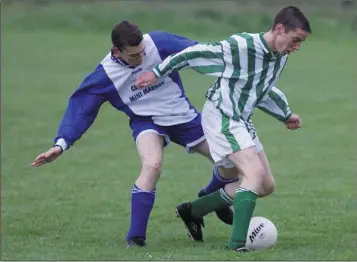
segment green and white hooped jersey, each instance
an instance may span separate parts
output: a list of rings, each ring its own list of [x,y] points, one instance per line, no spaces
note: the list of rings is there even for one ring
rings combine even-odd
[[[203,43],[187,48],[179,53],[168,57],[160,64],[155,67],[153,71],[157,77],[161,77],[170,73],[174,70],[179,70],[185,67],[190,67],[201,74],[215,76],[217,79],[207,92],[206,97],[213,102],[218,109],[225,115],[234,120],[239,121],[240,118],[248,120],[253,113],[253,109],[257,107],[280,120],[285,120],[292,115],[285,96],[275,85],[287,61],[287,55],[281,56],[273,53],[269,48],[263,38],[263,33],[257,34],[243,33],[233,35],[226,40],[218,42]]]

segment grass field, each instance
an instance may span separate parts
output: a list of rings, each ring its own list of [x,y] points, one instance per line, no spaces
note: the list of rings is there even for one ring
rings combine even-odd
[[[141,249],[126,249],[124,240],[129,224],[129,208],[131,188],[139,172],[139,161],[126,117],[107,105],[103,107],[95,123],[83,138],[57,161],[38,169],[30,168],[30,164],[36,155],[50,147],[69,96],[87,73],[94,68],[110,48],[109,34],[110,28],[84,32],[69,30],[65,27],[51,30],[51,13],[46,13],[49,24],[36,30],[36,10],[29,11],[27,24],[20,24],[27,19],[19,15],[21,7],[9,7],[5,12],[2,40],[2,119],[1,162],[2,260],[356,260],[357,232],[356,197],[356,40],[348,30],[319,31],[306,42],[301,51],[291,57],[278,86],[287,94],[292,110],[302,116],[303,128],[295,132],[288,131],[274,119],[257,111],[254,121],[269,158],[277,183],[277,191],[268,198],[258,201],[255,214],[267,217],[275,223],[279,232],[278,243],[273,249],[241,255],[224,250],[231,227],[221,224],[213,214],[206,217],[205,244],[195,244],[188,240],[182,222],[174,217],[175,204],[195,198],[196,193],[211,178],[211,165],[200,156],[188,156],[182,148],[172,145],[165,150],[163,174],[157,189],[157,196],[148,229],[148,247]],[[190,99],[200,110],[207,87],[214,79],[185,70],[182,75]],[[204,38],[187,27],[178,27],[168,21],[163,27],[176,33]],[[205,38],[225,39],[227,28],[220,32],[218,24]],[[150,27],[153,17],[149,15],[139,23],[146,30],[161,29]],[[54,19],[66,12],[51,8]],[[45,12],[38,11],[38,17],[43,17]],[[205,19],[204,25],[210,25]]]

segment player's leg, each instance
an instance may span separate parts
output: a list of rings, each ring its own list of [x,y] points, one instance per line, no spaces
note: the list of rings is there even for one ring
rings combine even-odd
[[[255,148],[259,158],[260,159],[264,169],[264,174],[262,183],[261,188],[259,194],[259,198],[264,197],[272,193],[275,189],[275,183],[274,178],[272,174],[268,160],[264,151],[263,145],[261,143],[253,125],[251,121],[246,125],[249,126],[248,131],[252,137],[255,144]],[[205,188],[200,191],[198,196],[201,197],[209,194],[225,186],[230,179],[223,180],[223,183],[216,182],[216,177],[219,182],[221,177],[225,178],[229,178],[233,179],[230,182],[238,181],[238,179],[234,180],[233,178],[238,176],[238,172],[236,168],[224,168],[220,167],[219,172],[219,177],[214,175],[210,183]],[[233,224],[233,213],[231,209],[227,207],[216,211],[217,216],[224,222],[231,225]],[[233,166],[231,162],[226,163],[227,167]],[[238,185],[233,184],[229,186],[237,187]]]
[[[205,138],[201,123],[201,116],[199,113],[196,118],[189,122],[171,127],[170,137],[172,141],[180,145],[185,146],[187,151],[190,153],[196,152],[206,157],[210,161],[214,164],[210,151],[209,146]],[[238,173],[236,169],[233,164],[228,162],[217,166],[213,166],[213,174],[212,178],[210,182],[206,188],[207,193],[210,193],[220,188],[224,187],[225,184],[229,183],[238,179]]]
[[[131,222],[129,231],[127,235],[128,247],[133,246],[145,246],[146,232],[149,217],[155,201],[156,192],[155,187],[161,172],[161,165],[163,158],[163,146],[169,141],[165,141],[165,132],[149,121],[145,123],[135,123],[131,125],[136,142],[141,161],[141,169],[140,174],[132,188],[131,205]]]
[[[202,197],[209,194],[214,192],[222,188],[227,184],[237,181],[239,175],[236,168],[232,164],[228,163],[225,167],[223,166],[219,166],[215,165],[213,168],[212,175],[211,179],[207,185],[198,192],[198,197]],[[229,225],[233,225],[233,212],[230,207],[224,207],[226,208],[217,209],[215,212],[218,218],[223,222]],[[194,146],[194,150],[210,159],[211,157],[207,141],[206,140],[195,147]]]
[[[182,218],[189,232],[194,240],[202,240],[201,226],[197,224],[196,221],[211,212],[215,210],[233,205],[234,211],[234,217],[231,237],[229,241],[228,247],[236,250],[244,248],[249,223],[254,211],[256,198],[260,192],[261,183],[265,173],[264,168],[257,154],[254,145],[240,151],[229,154],[229,158],[235,165],[238,170],[242,174],[239,181],[228,184],[223,188],[203,197],[190,202],[181,204],[176,209],[183,214]]]
[[[210,181],[205,188],[203,188],[199,191],[197,195],[198,197],[202,197],[210,194],[225,187],[225,185],[226,185],[233,182],[239,181],[238,177],[238,173],[236,169],[234,168],[230,168],[228,169],[215,166],[213,170],[213,174],[211,179]],[[223,207],[215,210],[216,216],[223,222],[228,225],[232,225],[233,223],[233,213],[232,209],[228,206],[227,207]],[[228,173],[229,174],[225,176],[221,174],[227,174]],[[231,177],[233,178],[231,179],[225,177]],[[235,180],[233,177],[236,177]]]
[[[260,188],[261,178],[264,174],[264,169],[257,154],[254,142],[243,121],[233,121],[220,113],[210,102],[206,102],[203,111],[202,124],[205,132],[206,138],[209,144],[212,157],[217,164],[221,164],[228,159],[232,162],[242,176],[240,181],[228,184],[224,188],[191,202],[182,204],[177,207],[178,210],[185,214],[183,220],[187,228],[196,241],[202,239],[202,234],[196,234],[195,229],[200,228],[199,225],[195,224],[195,220],[219,208],[227,207],[233,204],[235,211],[235,216],[232,236],[229,242],[230,248],[240,248],[240,244],[236,245],[240,240],[244,231],[248,229],[250,219],[255,206],[255,200]],[[236,217],[242,217],[239,229],[238,237],[236,237],[237,226]],[[247,197],[248,201],[244,201]]]
[[[246,238],[249,226],[255,207],[256,199],[261,192],[262,184],[265,174],[265,169],[256,151],[255,147],[249,147],[233,153],[228,156],[229,160],[233,162],[235,166],[239,171],[241,175],[239,183],[233,183],[225,187],[225,191],[230,197],[234,196],[233,199],[234,216],[231,236],[228,243],[228,248],[239,251],[245,251]]]
[[[194,240],[199,241],[203,240],[201,224],[196,222],[202,220],[203,216],[213,211],[223,209],[229,209],[229,206],[233,204],[233,199],[228,196],[223,188],[222,188],[211,193],[188,203],[183,203],[177,206],[176,212],[178,213],[185,224],[188,231]],[[221,157],[222,153],[225,157],[227,154],[232,152],[231,148],[225,136],[221,133],[222,115],[216,110],[211,102],[206,102],[203,108],[202,115],[202,127],[203,127],[206,139],[209,145],[210,154],[215,163],[220,166],[225,166],[226,161],[228,163],[230,162]]]
[[[213,176],[211,181],[210,182],[204,189],[207,193],[211,193],[216,190],[223,187],[227,183],[232,182],[238,179],[238,173],[233,164],[227,163],[224,167],[223,165],[219,166],[215,165],[213,171]],[[192,151],[196,152],[204,156],[214,163],[210,153],[209,146],[206,140],[204,140],[204,141],[192,147]],[[198,127],[196,128],[200,128],[202,127]]]
[[[251,120],[246,123],[246,127],[254,142],[257,154],[263,165],[265,172],[264,178],[262,183],[262,187],[260,191],[259,197],[263,197],[268,195],[275,190],[275,183],[269,163],[262,144],[257,134],[254,126]],[[214,170],[218,170],[218,172],[213,172],[213,177],[210,183],[204,189],[200,191],[201,195],[205,195],[213,192],[219,189],[232,182],[238,181],[239,174],[237,170],[234,166],[231,161],[223,161],[220,167],[215,166]],[[209,151],[209,147],[207,141],[205,141],[194,147],[195,151],[196,151],[209,158],[212,159]]]
[[[137,143],[137,149],[140,156],[141,162],[141,169],[140,174],[135,183],[137,187],[144,191],[150,192],[154,190],[161,173],[161,169],[163,158],[164,136],[160,135],[155,132],[147,132],[138,136]]]
[[[246,127],[254,142],[255,146],[255,150],[246,149],[232,154],[228,157],[235,165],[242,175],[239,184],[229,184],[225,189],[229,196],[234,195],[233,207],[235,216],[231,235],[228,246],[228,248],[245,251],[245,246],[247,232],[254,209],[257,196],[262,197],[267,195],[274,191],[274,181],[267,158],[264,152],[263,147],[256,133],[252,120],[245,123]],[[251,157],[248,157],[250,153]]]
[[[252,137],[255,144],[256,151],[260,160],[263,165],[265,172],[262,183],[261,188],[259,195],[259,198],[262,197],[266,196],[272,193],[275,189],[275,183],[266,154],[265,154],[263,146],[256,132],[253,122],[250,120],[246,122],[246,126],[248,130],[248,131]]]
[[[265,172],[262,183],[260,192],[259,193],[259,198],[269,195],[274,192],[275,188],[275,182],[269,163],[266,155],[264,151],[265,150],[262,150],[258,152],[258,156],[264,168]]]
[[[201,123],[201,117],[199,113],[193,120],[187,123],[176,125],[170,128],[170,139],[174,142],[178,144],[186,147],[187,151],[191,153],[195,152],[199,153],[204,156],[212,162],[213,162],[207,141],[205,139],[204,134]],[[222,188],[227,184],[237,180],[237,171],[233,165],[231,165],[227,168],[214,166],[212,178],[207,187],[199,192],[199,197],[208,194],[212,193],[218,189]],[[225,223],[231,225],[233,221],[233,212],[228,206],[227,208],[216,210],[216,213],[219,219]]]
[[[227,164],[219,166],[215,165],[213,168],[212,176],[211,180],[207,185],[207,186],[200,191],[199,195],[205,195],[213,192],[219,189],[224,187],[226,184],[237,181],[239,175],[236,168],[231,163],[227,163]],[[192,150],[206,157],[213,162],[214,162],[212,158],[210,153],[208,144],[206,140],[204,140],[204,141],[195,146],[192,147]],[[199,128],[201,127],[196,127]]]

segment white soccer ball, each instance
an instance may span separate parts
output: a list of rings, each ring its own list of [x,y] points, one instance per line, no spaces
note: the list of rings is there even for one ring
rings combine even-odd
[[[248,231],[246,243],[246,248],[249,250],[260,250],[274,246],[277,242],[278,234],[277,230],[275,226],[269,219],[262,217],[256,216],[251,219]]]

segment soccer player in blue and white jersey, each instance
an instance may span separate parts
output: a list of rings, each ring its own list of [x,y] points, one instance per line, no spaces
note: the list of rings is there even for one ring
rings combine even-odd
[[[127,238],[128,246],[145,246],[147,222],[155,200],[155,187],[160,175],[160,170],[163,157],[163,148],[171,141],[184,147],[190,152],[198,152],[212,161],[201,125],[201,117],[199,112],[192,106],[185,94],[179,74],[174,72],[163,78],[156,84],[143,89],[138,89],[135,84],[136,77],[139,73],[152,70],[153,66],[161,62],[167,57],[197,43],[197,42],[180,36],[160,31],[156,31],[143,35],[138,27],[126,21],[124,21],[114,26],[111,36],[113,45],[112,50],[86,78],[70,97],[67,109],[59,126],[57,135],[54,140],[54,145],[47,151],[39,155],[31,165],[37,167],[55,160],[66,150],[70,148],[87,130],[93,123],[103,103],[108,102],[116,109],[125,113],[130,119],[130,126],[141,160],[141,172],[132,189],[131,208],[131,223]],[[225,169],[214,167],[213,176],[209,186],[212,192],[230,182],[237,179],[229,179],[232,173],[237,178],[235,169]],[[217,215],[221,214],[220,218],[223,222],[232,224],[232,214],[230,208],[217,209]]]

